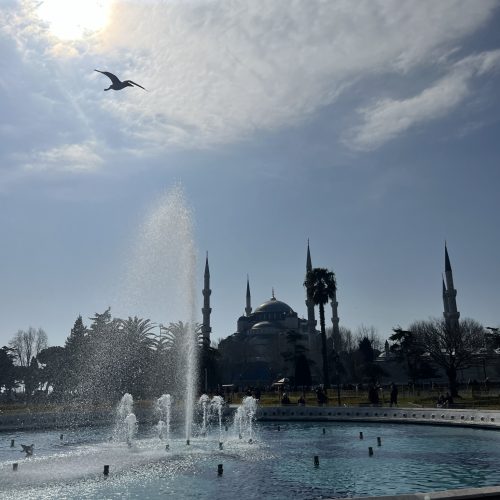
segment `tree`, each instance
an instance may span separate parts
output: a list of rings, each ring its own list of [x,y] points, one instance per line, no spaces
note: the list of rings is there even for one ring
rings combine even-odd
[[[16,367],[14,363],[15,357],[13,353],[11,348],[5,346],[0,349],[0,393],[3,388],[10,395],[12,390],[16,387]]]
[[[79,391],[83,397],[90,401],[112,400],[121,397],[121,379],[119,373],[122,368],[122,361],[120,357],[121,338],[120,331],[121,320],[112,318],[109,306],[103,313],[95,313],[94,317],[89,318],[92,320],[86,339],[85,358],[85,371],[79,382]]]
[[[30,326],[27,331],[19,330],[14,336],[9,343],[9,345],[12,349],[18,365],[25,368],[30,366],[32,358],[37,357],[40,352],[48,346],[48,336],[42,328],[36,329]]]
[[[155,326],[149,319],[141,319],[136,316],[130,317],[126,320],[117,320],[119,343],[116,354],[119,356],[120,362],[116,365],[115,375],[117,378],[118,386],[120,393],[130,392],[135,398],[146,396],[145,391],[149,387],[148,377],[152,362],[155,339],[152,335],[152,331]]]
[[[383,343],[380,337],[376,327],[372,326],[367,326],[362,324],[356,329],[355,340],[358,345],[362,340],[366,338],[370,343],[371,347],[376,351],[381,352]]]
[[[64,390],[67,395],[75,395],[81,390],[82,380],[86,366],[89,361],[89,343],[88,330],[84,324],[80,314],[75,321],[74,325],[69,334],[65,342],[64,353],[64,364],[62,369],[63,373]]]
[[[397,327],[393,329],[394,333],[389,338],[393,343],[389,349],[395,356],[398,361],[406,364],[406,372],[415,386],[419,378],[430,378],[436,376],[435,371],[431,365],[427,362],[424,356],[425,350],[414,332]]]
[[[31,359],[29,366],[21,367],[21,371],[23,375],[24,389],[28,404],[29,403],[33,394],[38,388],[40,384],[39,375],[39,365],[37,360],[34,355]]]
[[[38,372],[39,382],[45,389],[46,394],[48,394],[51,388],[54,395],[61,396],[65,389],[65,365],[67,361],[66,352],[66,348],[59,346],[53,346],[45,349],[40,352],[37,358],[38,362],[41,366]]]
[[[47,333],[41,328],[36,329],[30,326],[26,331],[20,330],[14,335],[9,344],[15,357],[15,362],[19,367],[18,374],[24,385],[24,391],[28,401],[30,400],[31,396],[38,386],[38,363],[36,359],[40,352],[48,346]]]
[[[450,325],[443,319],[433,319],[426,321],[419,321],[412,324],[409,328],[416,336],[419,342],[437,366],[441,367],[445,372],[448,379],[451,397],[458,397],[457,375],[459,370],[472,366],[477,362],[476,354],[484,346],[484,329],[477,321],[470,319],[460,320],[456,326]]]
[[[372,341],[368,337],[364,337],[359,341],[358,354],[360,361],[362,373],[366,379],[373,383],[374,383],[383,376],[387,375],[386,371],[382,367],[382,366],[374,361],[380,352],[373,347]]]
[[[335,298],[336,286],[335,274],[327,269],[323,268],[314,268],[308,272],[304,284],[306,288],[308,296],[314,304],[319,306],[320,320],[320,327],[322,347],[323,383],[325,390],[330,387],[328,364],[327,339],[326,340],[325,317],[324,306],[331,299]]]

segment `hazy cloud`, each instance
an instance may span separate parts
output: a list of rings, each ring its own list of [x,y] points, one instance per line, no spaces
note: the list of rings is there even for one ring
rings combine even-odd
[[[59,147],[44,151],[39,151],[29,156],[24,166],[27,171],[51,171],[78,172],[83,173],[96,170],[104,161],[97,152],[97,144],[93,142],[86,142],[78,144],[65,144]]]
[[[24,158],[20,166],[49,171],[91,171],[102,165],[102,146],[109,153],[126,149],[146,155],[157,154],[167,148],[202,148],[242,140],[257,132],[299,126],[363,79],[393,74],[405,79],[409,73],[440,65],[450,73],[411,99],[384,98],[360,110],[363,122],[351,135],[349,145],[358,149],[372,149],[419,122],[445,114],[471,93],[470,80],[498,65],[494,53],[482,55],[482,60],[463,58],[459,64],[450,62],[463,38],[477,30],[490,18],[497,1],[472,2],[464,0],[431,1],[377,0],[328,2],[309,0],[237,0],[194,2],[150,2],[114,1],[110,21],[103,31],[78,40],[63,40],[54,36],[47,24],[36,18],[38,2],[28,0],[10,3],[0,14],[0,42],[3,56],[0,86],[5,91],[0,98],[3,113],[0,126],[10,138],[0,152],[1,158]],[[94,68],[111,71],[124,79],[132,79],[150,90],[128,89],[118,92],[101,92],[109,83],[105,76],[92,72]],[[33,152],[30,158],[26,158],[26,143]],[[362,98],[376,99],[377,95],[369,94]]]
[[[452,68],[449,74],[434,83],[415,96],[405,99],[382,99],[369,106],[358,111],[364,122],[354,129],[346,140],[347,144],[354,149],[365,150],[372,150],[403,133],[412,127],[443,116],[458,106],[471,93],[471,84],[474,77],[483,74],[500,66],[500,49],[468,57],[456,63]]]
[[[354,9],[352,2],[252,1],[154,3],[148,10],[133,4],[116,12],[115,22],[94,47],[97,53],[118,61],[125,58],[122,71],[124,76],[138,78],[154,93],[118,103],[107,99],[103,104],[107,110],[124,120],[131,118],[141,125],[132,131],[139,137],[158,143],[197,146],[239,139],[257,130],[270,130],[295,125],[308,118],[317,110],[335,101],[342,92],[354,82],[369,75],[394,72],[402,74],[417,66],[433,64],[463,36],[477,29],[489,16],[494,2],[435,2],[373,1],[357,2]]]

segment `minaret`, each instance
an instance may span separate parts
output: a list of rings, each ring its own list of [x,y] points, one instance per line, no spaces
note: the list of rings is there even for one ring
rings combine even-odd
[[[336,335],[338,339],[339,331],[339,326],[338,307],[338,303],[336,297],[336,291],[335,291],[331,301],[332,315],[332,337]]]
[[[444,279],[444,275],[442,278],[442,292],[443,304],[444,310],[443,315],[446,319],[446,315],[449,313],[448,306],[447,294],[446,287]]]
[[[208,260],[208,252],[207,252],[205,269],[204,276],[204,288],[202,292],[204,299],[204,305],[202,309],[203,321],[201,330],[203,338],[203,344],[206,346],[210,346],[210,334],[212,330],[210,324],[210,315],[212,310],[210,306],[210,297],[211,293],[210,284],[210,276]]]
[[[247,280],[246,299],[246,305],[245,312],[247,317],[250,316],[251,312],[252,312],[251,301],[251,295],[250,293],[249,278],[247,274]]]
[[[444,317],[449,328],[454,329],[458,328],[460,314],[457,309],[456,298],[457,291],[454,287],[452,271],[448,253],[446,243],[445,245],[445,276],[446,284],[443,279],[443,291],[444,313]]]
[[[306,299],[305,303],[307,307],[308,317],[308,332],[310,335],[314,335],[316,331],[316,325],[317,323],[315,319],[314,303],[311,294],[311,290],[307,288],[306,293]],[[312,270],[312,263],[311,259],[309,243],[309,238],[308,240],[307,250],[306,271],[306,277],[308,272]]]

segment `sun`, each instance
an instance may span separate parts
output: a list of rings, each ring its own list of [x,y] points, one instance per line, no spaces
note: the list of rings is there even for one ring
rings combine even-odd
[[[101,30],[106,27],[109,20],[111,8],[111,0],[44,0],[36,10],[37,16],[43,21],[47,23],[49,31],[52,35],[62,40],[77,40]]]

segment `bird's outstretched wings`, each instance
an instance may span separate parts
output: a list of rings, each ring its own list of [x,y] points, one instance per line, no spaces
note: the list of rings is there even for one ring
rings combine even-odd
[[[140,85],[130,80],[125,80],[124,83],[129,83],[133,85],[141,88],[147,91],[147,89],[146,89]]]
[[[112,84],[117,85],[118,83],[118,86],[121,82],[115,75],[111,73],[106,71],[102,71],[95,69],[95,71],[103,74],[107,76],[112,82]]]

